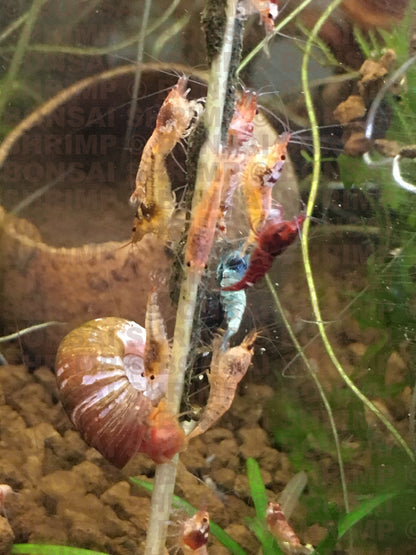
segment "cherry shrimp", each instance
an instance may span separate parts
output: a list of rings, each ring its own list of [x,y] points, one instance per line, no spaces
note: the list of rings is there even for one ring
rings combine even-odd
[[[248,162],[243,174],[242,181],[242,185],[248,217],[251,229],[250,235],[247,240],[248,244],[254,242],[257,233],[261,232],[262,229],[270,215],[272,204],[272,190],[274,185],[280,176],[284,166],[287,156],[287,147],[290,137],[290,133],[283,133],[274,144],[268,149],[253,154]]]
[[[239,383],[245,375],[251,362],[253,354],[253,347],[257,336],[257,332],[252,330],[244,339],[240,345],[227,349],[224,353],[221,349],[221,338],[215,338],[213,344],[213,357],[208,378],[210,386],[210,391],[208,400],[200,421],[197,425],[187,437],[188,441],[193,438],[198,436],[208,430],[230,407],[234,399],[237,387]]]
[[[130,203],[138,206],[133,227],[132,243],[138,242],[147,233],[153,232],[162,238],[166,240],[168,224],[175,208],[175,198],[165,164],[165,159],[182,137],[186,136],[193,118],[197,112],[197,101],[191,101],[186,98],[190,90],[186,88],[188,81],[187,76],[181,76],[176,84],[168,94],[160,109],[157,117],[155,129],[144,147],[135,181],[135,189],[130,198]]]
[[[194,516],[189,518],[183,523],[180,535],[180,544],[184,553],[191,555],[204,555],[208,554],[206,545],[207,545],[209,534],[209,514],[207,511],[199,510]]]
[[[204,193],[197,207],[189,229],[185,257],[185,261],[188,267],[200,273],[206,268],[209,256],[215,235],[217,219],[219,217],[221,193],[224,181],[225,173],[224,166],[220,164],[215,173],[214,179]]]
[[[165,325],[159,307],[157,299],[157,293],[153,290],[149,295],[147,306],[145,319],[146,339],[144,351],[144,375],[152,380],[157,377],[163,374],[167,374],[170,352]]]
[[[222,291],[238,291],[250,287],[260,280],[271,268],[274,258],[279,255],[289,246],[294,242],[302,226],[305,219],[305,214],[300,214],[290,221],[282,220],[280,213],[268,220],[262,232],[257,235],[257,245],[250,257],[248,269],[240,281],[232,285],[222,288]]]
[[[298,537],[288,522],[279,503],[273,502],[269,502],[266,513],[266,521],[268,529],[276,539],[282,551],[288,555],[308,555],[314,552],[313,546],[307,545],[302,545]]]
[[[143,439],[140,447],[140,451],[150,456],[155,463],[160,464],[170,461],[175,454],[183,450],[186,444],[185,439],[185,434],[176,416],[166,409],[164,400],[162,399],[157,406],[148,416],[146,420],[148,429]]]

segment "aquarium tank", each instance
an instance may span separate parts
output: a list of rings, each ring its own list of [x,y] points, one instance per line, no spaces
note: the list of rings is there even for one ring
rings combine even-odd
[[[4,0],[0,10],[0,553],[47,555],[163,555],[167,553],[257,555],[414,554],[416,542],[416,208],[416,2],[372,0],[152,0]]]

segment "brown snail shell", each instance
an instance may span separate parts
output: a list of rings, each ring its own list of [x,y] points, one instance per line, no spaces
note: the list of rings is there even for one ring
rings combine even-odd
[[[146,330],[134,322],[112,316],[90,321],[70,332],[63,340],[58,349],[56,361],[56,375],[62,403],[71,420],[86,442],[97,449],[105,458],[118,467],[124,466],[133,455],[139,452],[147,453],[156,463],[166,462],[184,446],[184,433],[176,418],[164,409],[164,398],[167,382],[167,373],[149,378],[145,376],[143,360],[146,337]]]

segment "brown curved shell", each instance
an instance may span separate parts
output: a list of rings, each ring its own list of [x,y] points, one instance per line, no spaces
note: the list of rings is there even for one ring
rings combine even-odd
[[[172,415],[156,408],[164,392],[163,383],[158,385],[143,376],[143,358],[146,335],[144,328],[134,322],[114,317],[93,320],[73,330],[64,338],[59,347],[56,360],[56,375],[63,405],[71,420],[86,442],[97,449],[104,457],[117,467],[123,467],[136,452],[146,452],[156,462],[162,462],[172,457],[183,445],[183,433],[177,421]],[[166,441],[166,434],[155,433],[159,421],[153,417],[155,411],[164,415],[163,426],[169,431],[169,442]],[[133,374],[130,373],[130,365],[133,369]]]

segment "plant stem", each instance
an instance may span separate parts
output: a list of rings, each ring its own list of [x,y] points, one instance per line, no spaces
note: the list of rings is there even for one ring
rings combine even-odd
[[[5,77],[0,95],[0,119],[2,118],[3,112],[8,102],[13,90],[15,81],[23,60],[25,53],[27,49],[33,28],[37,19],[38,14],[41,8],[48,0],[34,0],[30,9],[26,16],[26,20],[17,45],[9,68]]]
[[[209,83],[204,120],[207,130],[207,139],[202,148],[199,160],[192,211],[193,215],[204,191],[208,186],[212,178],[221,142],[221,128],[232,47],[237,0],[228,0],[226,10],[226,27],[221,52],[212,62]],[[184,268],[185,275],[182,284],[179,298],[171,358],[171,365],[166,400],[166,408],[174,413],[178,412],[182,396],[188,354],[191,346],[191,334],[199,284],[201,278],[200,273]],[[178,455],[171,462],[159,465],[156,469],[145,555],[163,555],[169,516],[175,482]]]
[[[282,306],[276,290],[268,274],[267,273],[266,278],[267,284],[272,295],[277,308],[280,314],[291,339],[296,349],[303,361],[308,371],[318,390],[325,408],[327,412],[334,440],[339,468],[345,508],[346,513],[350,512],[347,487],[339,437],[336,426],[331,407],[324,390],[305,353],[298,341],[287,318]]]
[[[145,0],[142,17],[136,60],[136,71],[134,81],[131,101],[128,120],[127,128],[124,143],[124,154],[126,153],[129,145],[137,106],[137,101],[142,72],[143,55],[144,51],[144,45],[146,34],[146,30],[149,18],[151,4],[151,0]],[[124,160],[122,159],[121,165],[124,166]]]
[[[307,217],[304,223],[301,245],[305,272],[312,306],[318,330],[326,350],[332,362],[345,383],[372,413],[380,419],[398,443],[405,451],[413,462],[415,459],[415,455],[393,425],[371,401],[363,394],[346,373],[334,352],[326,332],[320,309],[310,261],[308,240],[310,224],[310,218]],[[334,0],[323,13],[315,25],[307,41],[303,58],[301,71],[302,83],[306,106],[311,125],[313,141],[314,159],[311,188],[307,206],[307,216],[311,216],[315,203],[319,185],[321,159],[319,129],[309,86],[308,66],[314,41],[322,26],[334,9],[340,5],[343,0]]]

